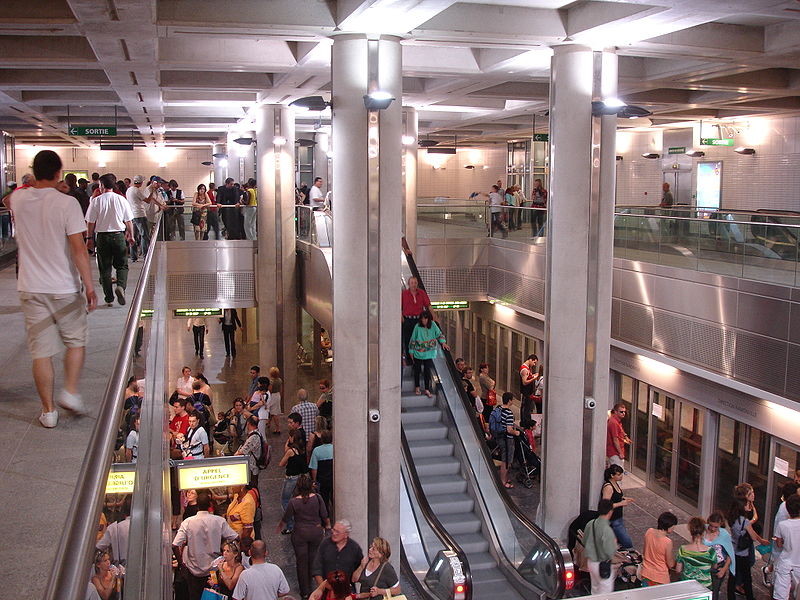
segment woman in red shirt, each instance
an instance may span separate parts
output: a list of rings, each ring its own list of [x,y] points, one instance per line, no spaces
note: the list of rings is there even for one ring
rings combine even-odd
[[[402,291],[401,299],[402,311],[402,331],[403,355],[406,360],[406,366],[414,363],[408,351],[408,347],[413,330],[419,321],[419,317],[422,312],[426,310],[433,314],[430,304],[429,298],[426,292],[418,287],[419,283],[417,277],[411,276],[408,280],[408,287]]]

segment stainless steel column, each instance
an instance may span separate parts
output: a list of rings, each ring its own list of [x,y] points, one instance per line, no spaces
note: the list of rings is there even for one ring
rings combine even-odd
[[[566,526],[581,510],[582,479],[589,476],[591,460],[582,454],[586,363],[595,359],[596,347],[587,347],[588,283],[590,264],[590,223],[589,215],[592,156],[592,120],[591,111],[593,68],[593,56],[590,48],[577,45],[555,46],[551,69],[550,100],[551,184],[548,220],[547,248],[547,272],[545,338],[547,366],[543,449],[543,493],[541,511],[545,530],[553,537],[566,539]]]
[[[296,293],[294,206],[294,116],[290,108],[279,105],[261,105],[256,112],[256,134],[258,170],[258,254],[256,264],[256,292],[258,303],[258,333],[260,365],[265,376],[270,367],[279,366],[284,382],[282,395],[284,406],[290,406],[296,392],[297,380],[296,346],[297,342],[296,313],[298,309]]]
[[[333,287],[334,409],[334,486],[337,517],[352,521],[354,538],[365,547],[373,535],[385,536],[395,548],[399,548],[399,488],[400,406],[400,252],[402,205],[401,152],[401,46],[396,36],[370,40],[364,35],[346,34],[334,36],[332,59],[333,89],[333,178],[336,183],[334,207]],[[377,88],[388,92],[397,99],[384,111],[366,111],[363,96]],[[380,421],[369,422],[368,411],[379,411]]]
[[[404,194],[403,233],[409,247],[416,257],[417,223],[417,180],[418,158],[418,115],[416,109],[411,107],[403,107],[403,137],[408,139],[408,143],[403,143],[403,190]]]
[[[217,187],[222,187],[226,178],[228,177],[228,160],[226,156],[227,152],[226,144],[214,144],[211,152],[215,155],[223,155],[221,156],[213,156],[214,183],[215,183]]]

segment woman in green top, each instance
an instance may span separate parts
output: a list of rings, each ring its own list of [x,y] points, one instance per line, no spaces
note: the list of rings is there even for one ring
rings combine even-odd
[[[681,576],[681,580],[689,580],[693,579],[710,589],[712,584],[711,568],[717,563],[716,550],[705,545],[703,539],[706,525],[705,520],[699,517],[694,517],[689,520],[688,525],[689,532],[692,537],[692,542],[681,546],[678,551],[675,569]]]
[[[433,364],[432,360],[436,355],[439,341],[445,350],[449,350],[444,336],[437,324],[433,321],[431,313],[426,310],[420,314],[419,321],[413,330],[409,344],[409,351],[414,361],[413,366],[415,393],[420,396],[420,372],[424,366],[425,394],[430,397],[432,396],[431,387],[431,378]]]

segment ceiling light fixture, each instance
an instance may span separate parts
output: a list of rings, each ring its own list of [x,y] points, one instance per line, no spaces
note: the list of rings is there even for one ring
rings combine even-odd
[[[251,137],[240,137],[233,140],[235,143],[243,145],[251,145],[253,142],[255,140]]]
[[[430,147],[426,149],[428,154],[449,154],[453,155],[457,153],[456,148],[452,147]]]
[[[592,116],[606,116],[615,115],[620,118],[625,118],[632,119],[650,116],[652,112],[642,107],[630,105],[628,105],[618,98],[610,98],[605,100],[592,102]]]
[[[657,159],[661,157],[662,156],[658,153],[650,152],[646,153],[641,154],[642,157],[648,159]]]
[[[412,145],[414,144],[416,140],[415,140],[414,136],[407,135],[403,135],[401,139],[403,145],[408,146]]]
[[[287,141],[285,137],[281,136],[275,136],[273,139],[273,144],[277,146],[281,146],[285,145]]]
[[[705,152],[701,150],[700,150],[692,149],[694,150],[688,151],[685,154],[690,157],[697,158],[703,157],[705,156]]]
[[[389,92],[377,90],[363,96],[364,104],[367,110],[374,111],[387,109],[395,99]]]
[[[748,147],[738,147],[734,149],[735,152],[742,155],[753,155],[757,152],[754,148]]]
[[[323,111],[327,108],[333,105],[321,96],[308,96],[292,101],[289,105],[298,108],[303,108],[312,111],[319,112]]]
[[[228,166],[228,162],[227,158],[224,158],[220,160],[218,164],[220,168],[227,168]]]

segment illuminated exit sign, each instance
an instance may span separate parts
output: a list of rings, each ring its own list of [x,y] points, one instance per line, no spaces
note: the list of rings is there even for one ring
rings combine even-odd
[[[126,494],[133,493],[135,481],[135,464],[131,463],[117,463],[112,466],[108,475],[105,494]]]
[[[222,316],[223,310],[219,308],[193,308],[189,309],[174,309],[174,317],[180,317],[189,318]]]
[[[434,310],[464,310],[469,308],[469,301],[431,301],[431,308]]]
[[[734,140],[730,138],[726,139],[710,138],[701,138],[700,143],[704,146],[734,146]]]

